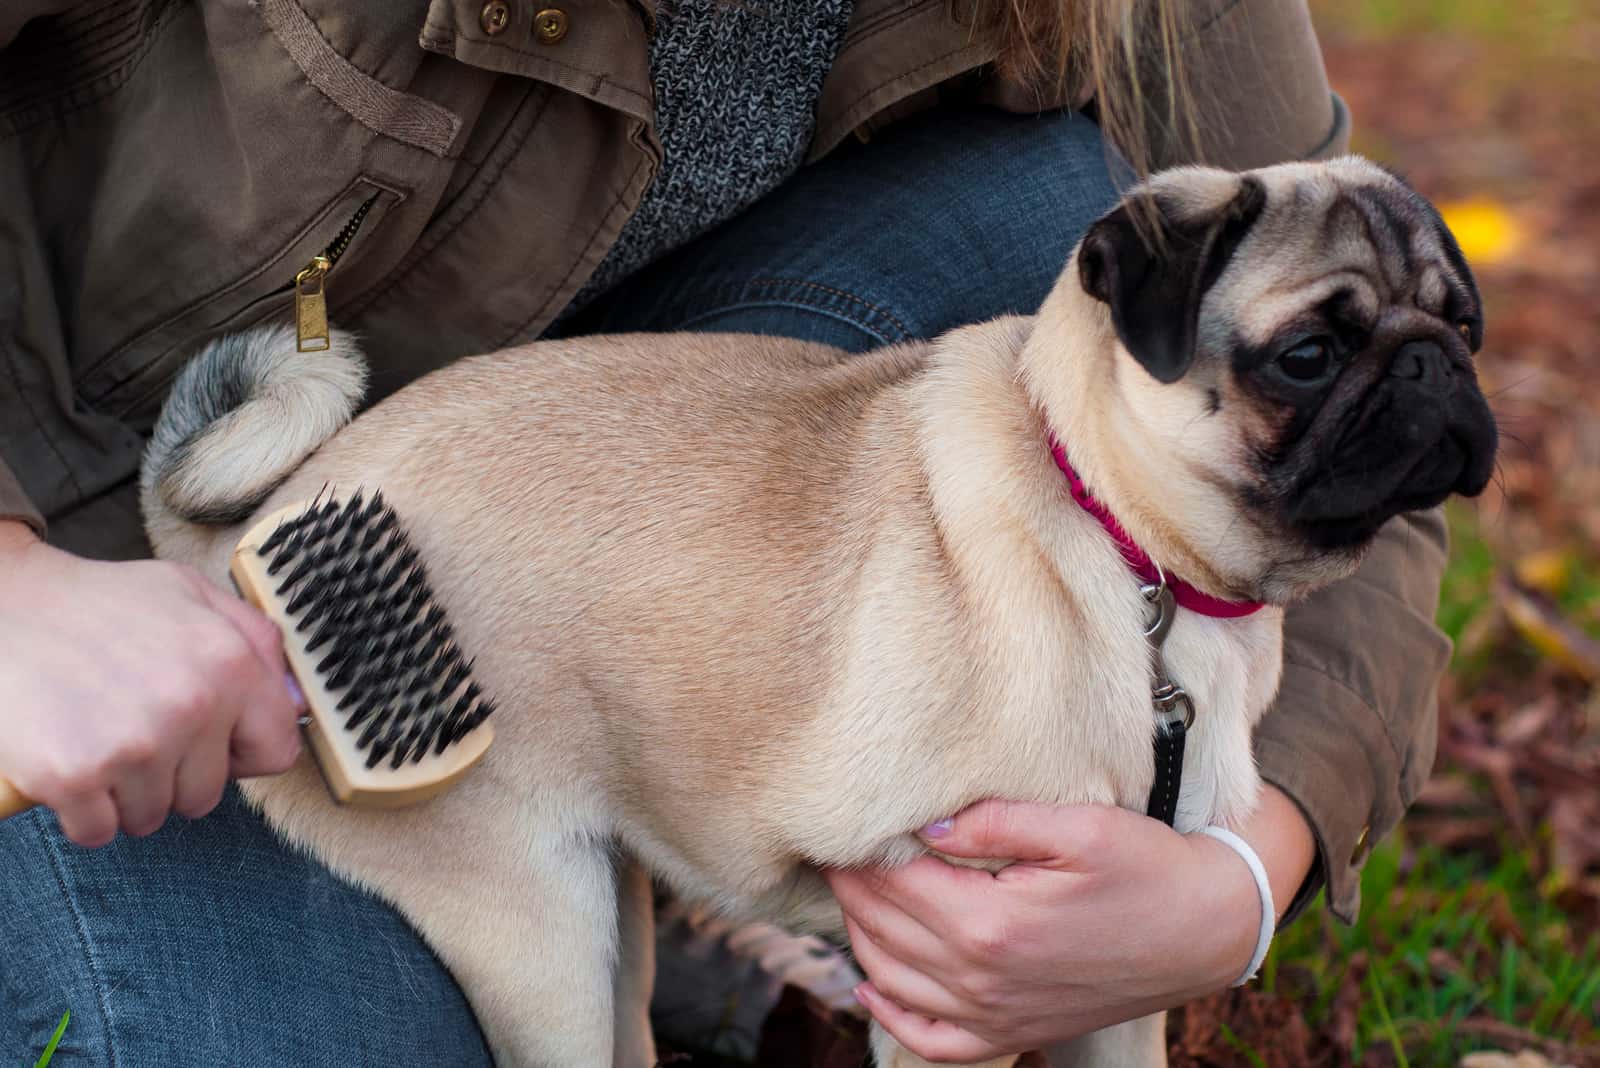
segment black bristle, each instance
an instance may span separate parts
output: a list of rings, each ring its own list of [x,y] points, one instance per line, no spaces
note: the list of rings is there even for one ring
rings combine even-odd
[[[271,555],[286,538],[299,526],[300,520],[298,518],[281,521],[272,533],[258,548],[258,554],[264,557]]]
[[[314,607],[313,602],[329,600],[325,595],[327,588],[319,584],[306,584],[296,592],[285,607],[285,611],[292,616]],[[308,620],[304,618],[300,621],[302,629]]]
[[[463,720],[458,728],[454,740],[459,740],[483,723],[494,710],[494,705],[490,702],[483,702],[467,717]]]
[[[337,669],[327,678],[326,683],[329,688],[337,690],[351,683],[354,679],[359,669],[359,663],[354,658],[347,658],[341,661]]]
[[[363,749],[379,738],[385,724],[392,717],[389,709],[380,707],[357,739],[356,744],[357,749]]]
[[[373,694],[363,694],[353,688],[342,697],[337,706],[337,711],[349,711],[350,715],[345,725],[347,730],[356,727],[372,713],[377,706],[377,696]]]
[[[269,576],[274,576],[298,555],[305,537],[303,528],[297,528],[279,548],[276,554],[266,569]]]
[[[380,741],[374,744],[365,761],[365,766],[370,769],[376,766],[383,758],[387,753],[392,743],[385,741]]]
[[[392,769],[443,752],[482,722],[492,708],[471,676],[472,666],[460,649],[442,607],[435,602],[420,555],[379,493],[339,499],[325,488],[305,511],[280,523],[258,549],[297,633],[306,636],[304,651],[317,654],[316,673],[331,694],[369,769],[386,760]]]

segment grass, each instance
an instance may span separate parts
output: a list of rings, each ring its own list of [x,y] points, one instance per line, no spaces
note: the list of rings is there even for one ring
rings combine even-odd
[[[1436,618],[1438,625],[1459,645],[1465,628],[1472,620],[1480,618],[1492,608],[1492,583],[1499,566],[1497,558],[1480,531],[1476,512],[1457,498],[1447,503],[1446,513],[1451,543],[1450,559],[1442,582],[1440,603]]]
[[[1515,564],[1500,558],[1482,534],[1485,521],[1473,507],[1454,499],[1445,506],[1451,541],[1451,556],[1443,579],[1436,621],[1456,645],[1451,670],[1461,692],[1470,691],[1493,662],[1501,675],[1527,674],[1537,662],[1537,653],[1523,642],[1509,641],[1494,629],[1500,618],[1493,588],[1497,574]],[[1541,591],[1551,596],[1563,616],[1593,636],[1600,636],[1600,560],[1593,553],[1559,549],[1543,554]]]
[[[53,1057],[70,1021],[70,1010],[64,1011],[63,1015],[47,1045],[35,1063],[33,1068],[47,1068]]]
[[[1517,4],[1499,0],[1340,0],[1336,3],[1323,1],[1313,4],[1318,26],[1376,38],[1445,34],[1483,41],[1502,47],[1513,43],[1542,49],[1550,47],[1586,16],[1586,4],[1581,0],[1542,0],[1538,3]]]
[[[1493,865],[1473,855],[1447,854],[1424,844],[1410,849],[1400,836],[1376,847],[1363,871],[1361,912],[1357,925],[1344,928],[1320,905],[1279,936],[1262,972],[1265,989],[1296,997],[1313,1029],[1328,1022],[1353,980],[1363,996],[1356,1000],[1355,1056],[1386,1046],[1398,1065],[1453,1067],[1467,1051],[1495,1046],[1495,1042],[1460,1025],[1468,1019],[1487,1020],[1577,1046],[1600,1044],[1600,936],[1577,940],[1568,919],[1539,885],[1526,855],[1510,847]]]
[[[1313,1029],[1328,1022],[1336,1011],[1355,1011],[1355,1057],[1381,1049],[1396,1065],[1446,1068],[1474,1049],[1495,1047],[1498,1042],[1463,1023],[1487,1021],[1582,1048],[1600,1043],[1600,935],[1579,936],[1553,897],[1555,887],[1541,884],[1530,848],[1503,841],[1497,859],[1474,852],[1445,852],[1425,843],[1408,844],[1402,833],[1375,848],[1362,873],[1362,910],[1356,926],[1344,928],[1320,904],[1279,937],[1262,971],[1265,987],[1296,998]],[[1503,563],[1484,538],[1477,512],[1456,501],[1447,508],[1452,544],[1437,620],[1458,646],[1451,673],[1466,688],[1492,661],[1500,671],[1530,655],[1510,637],[1475,642],[1471,629],[1495,613],[1493,583]],[[1570,618],[1592,622],[1600,605],[1600,565],[1574,560],[1557,599]]]

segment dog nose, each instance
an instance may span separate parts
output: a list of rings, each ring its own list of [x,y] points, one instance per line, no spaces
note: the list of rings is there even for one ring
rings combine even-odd
[[[1425,384],[1432,384],[1442,380],[1448,373],[1448,363],[1443,349],[1437,342],[1430,340],[1415,340],[1403,344],[1393,358],[1389,370],[1389,374],[1401,378],[1420,381]]]

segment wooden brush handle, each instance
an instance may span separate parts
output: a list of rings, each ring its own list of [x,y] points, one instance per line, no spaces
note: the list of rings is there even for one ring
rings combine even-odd
[[[0,820],[7,818],[25,811],[34,806],[35,802],[24,795],[2,776],[0,776]]]

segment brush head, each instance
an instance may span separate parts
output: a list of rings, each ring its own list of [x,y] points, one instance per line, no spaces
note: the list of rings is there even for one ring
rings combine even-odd
[[[343,502],[331,496],[281,510],[258,524],[238,543],[232,569],[238,587],[284,630],[285,655],[306,693],[312,722],[307,729],[328,783],[338,800],[377,804],[405,804],[440,790],[480,756],[492,732],[485,722],[494,705],[484,696],[427,581],[425,569],[396,516],[377,493],[369,501],[359,492]]]

